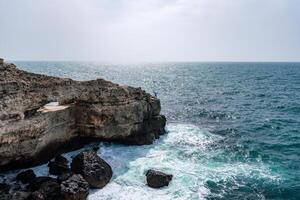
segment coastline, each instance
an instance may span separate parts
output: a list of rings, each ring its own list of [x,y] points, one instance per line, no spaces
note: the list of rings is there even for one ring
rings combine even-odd
[[[110,141],[135,145],[150,144],[163,133],[166,121],[165,117],[160,114],[160,101],[156,98],[148,94],[140,89],[127,86],[122,86],[101,79],[90,81],[82,82],[30,73],[17,69],[15,65],[3,63],[0,67],[1,78],[0,83],[1,106],[0,120],[1,118],[0,129],[0,167],[1,171],[23,167],[28,167],[45,162],[69,148],[74,149],[79,148],[92,141]],[[52,102],[58,102],[56,108],[50,112],[45,112],[44,106]]]

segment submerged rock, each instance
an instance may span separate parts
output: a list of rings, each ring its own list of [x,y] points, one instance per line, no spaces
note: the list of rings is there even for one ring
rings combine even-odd
[[[61,183],[61,195],[63,200],[85,200],[87,197],[89,193],[89,185],[82,176],[77,174],[78,175],[73,175]]]
[[[36,176],[33,170],[31,169],[24,171],[19,173],[16,177],[16,180],[20,181],[24,184],[28,183],[32,181],[36,178]]]
[[[168,174],[161,172],[153,170],[148,170],[146,174],[147,183],[149,187],[156,188],[160,188],[166,186],[168,186],[170,181],[172,180],[173,176],[173,175]]]
[[[91,187],[96,188],[103,188],[110,180],[112,176],[112,170],[109,164],[107,163],[97,155],[95,151],[86,151],[79,154],[73,159],[71,164],[71,168],[74,173],[81,174],[86,181],[88,182]]]
[[[159,137],[164,131],[166,120],[164,116],[160,115],[160,102],[157,98],[152,96],[139,88],[118,85],[111,82],[100,79],[82,82],[64,78],[58,78],[49,76],[34,74],[17,69],[14,64],[0,63],[0,171],[29,167],[39,164],[45,163],[59,153],[66,152],[72,149],[77,149],[87,143],[101,141],[109,141],[122,143],[139,145],[152,143],[154,139]],[[51,104],[53,106],[47,106],[51,102],[56,102]]]
[[[68,165],[68,160],[64,157],[60,155],[56,157],[55,157],[54,161],[50,161],[48,164],[49,170],[49,174],[58,175],[66,174],[66,173],[70,172],[70,169]]]

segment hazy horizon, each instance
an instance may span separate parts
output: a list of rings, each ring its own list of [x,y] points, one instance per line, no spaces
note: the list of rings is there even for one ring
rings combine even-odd
[[[244,0],[238,1],[228,0],[134,0],[129,2],[124,0],[111,1],[107,0],[89,0],[85,1],[75,0],[68,0],[64,1],[54,0],[37,1],[31,0],[20,1],[14,0],[7,1],[0,0],[1,15],[0,22],[1,26],[0,37],[0,56],[6,60],[17,61],[84,61],[116,63],[157,62],[300,62],[300,14],[297,10],[300,6],[300,1],[294,0]]]

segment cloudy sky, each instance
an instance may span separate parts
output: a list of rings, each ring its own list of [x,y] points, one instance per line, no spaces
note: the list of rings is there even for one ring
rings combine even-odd
[[[0,0],[0,56],[10,60],[86,60],[113,62],[158,61],[300,61],[300,0]]]

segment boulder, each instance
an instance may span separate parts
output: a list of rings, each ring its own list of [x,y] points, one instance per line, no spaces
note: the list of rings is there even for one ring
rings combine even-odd
[[[89,192],[89,184],[85,181],[81,175],[77,174],[71,176],[67,179],[61,183],[61,195],[63,200],[86,200]]]
[[[71,168],[73,172],[77,174],[81,174],[86,181],[88,182],[91,187],[96,188],[103,188],[110,180],[112,176],[112,170],[109,164],[102,159],[97,155],[95,151],[86,151],[81,153],[74,157],[71,164]]]
[[[152,170],[148,170],[146,174],[147,183],[149,187],[156,188],[160,188],[166,186],[168,186],[170,181],[172,180],[173,176],[173,175],[168,174],[158,171]]]
[[[36,176],[33,170],[31,169],[27,170],[26,170],[20,173],[16,176],[16,180],[20,181],[24,184],[28,183],[35,179],[36,177]]]
[[[48,164],[49,170],[49,174],[56,175],[60,175],[70,172],[70,169],[68,165],[68,160],[64,157],[60,155],[56,157],[55,157],[54,161],[50,161]]]
[[[30,200],[57,200],[61,198],[61,188],[59,183],[54,179],[50,179],[47,181],[45,181],[40,184],[37,190],[32,193],[31,194],[29,197]]]

